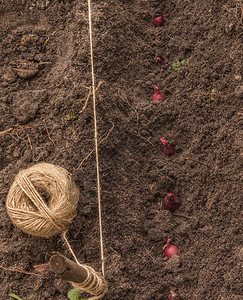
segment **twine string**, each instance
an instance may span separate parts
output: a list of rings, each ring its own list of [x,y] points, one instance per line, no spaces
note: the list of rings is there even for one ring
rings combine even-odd
[[[66,235],[67,231],[66,231],[64,232],[63,232],[62,236],[66,244],[67,245],[70,252],[74,258],[76,262],[76,263],[80,265],[80,264],[71,246],[66,237]]]
[[[82,265],[85,269],[87,273],[87,279],[82,283],[76,283],[72,282],[73,286],[81,290],[89,293],[96,296],[88,298],[90,300],[95,300],[103,298],[106,293],[108,289],[107,283],[104,278],[104,259],[103,242],[102,223],[101,200],[100,176],[99,171],[98,141],[97,123],[96,108],[96,96],[94,67],[93,52],[92,27],[91,0],[88,0],[89,29],[90,49],[91,61],[92,83],[93,108],[94,114],[94,132],[95,146],[96,158],[97,178],[98,200],[99,219],[100,241],[101,259],[102,269],[102,273],[103,277],[93,269],[90,267]],[[66,237],[66,232],[63,233],[63,238],[67,245],[75,260],[77,264],[81,265],[78,260],[73,250]]]
[[[94,63],[93,54],[93,49],[92,28],[92,19],[91,4],[91,0],[88,0],[88,4],[89,26],[89,30],[90,48],[91,62],[92,82],[93,100],[94,122],[94,128],[95,148],[96,156],[97,178],[97,183],[98,201],[99,219],[100,241],[101,260],[102,268],[102,272],[103,276],[105,275],[104,258],[103,242],[102,221],[101,200],[100,176],[99,171],[99,166],[98,145],[98,138],[97,125],[96,108],[96,104],[95,83]]]

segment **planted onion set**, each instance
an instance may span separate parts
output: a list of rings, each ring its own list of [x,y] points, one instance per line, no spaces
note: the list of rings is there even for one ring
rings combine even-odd
[[[175,150],[164,138],[160,138],[160,140],[162,143],[164,147],[163,146],[163,151],[165,155],[169,156],[173,156],[175,154]]]
[[[161,66],[165,64],[165,60],[163,56],[161,55],[156,54],[155,61],[157,63]]]
[[[162,94],[157,86],[154,86],[154,92],[155,92],[152,98],[152,101],[159,101],[164,102],[165,100],[165,96]]]
[[[170,258],[174,255],[178,255],[178,250],[179,250],[176,246],[172,245],[171,244],[171,239],[168,239],[166,245],[162,248],[165,249],[164,254],[166,257]]]
[[[168,300],[180,300],[181,298],[179,293],[178,292],[170,291],[170,295],[168,296]]]
[[[169,193],[162,201],[162,205],[165,210],[168,210],[172,212],[176,211],[180,206],[181,204],[181,200],[173,193]]]
[[[165,25],[164,24],[164,16],[162,12],[161,15],[159,17],[155,18],[154,23],[154,25],[157,27]]]

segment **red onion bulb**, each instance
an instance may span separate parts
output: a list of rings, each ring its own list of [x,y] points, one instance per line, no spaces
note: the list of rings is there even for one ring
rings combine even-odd
[[[168,239],[166,244],[163,249],[165,248],[164,255],[169,258],[170,258],[174,255],[178,255],[178,251],[179,249],[175,246],[170,244],[171,240],[172,239]]]
[[[165,100],[165,96],[162,94],[157,86],[154,86],[154,92],[155,92],[153,96],[152,101],[160,101],[164,102]]]
[[[163,208],[166,210],[168,210],[172,212],[176,211],[180,206],[181,205],[181,201],[174,193],[170,193],[168,194],[167,194],[165,198],[162,201]]]
[[[161,55],[156,54],[155,61],[161,66],[165,64],[165,60],[163,56]]]
[[[170,295],[168,296],[168,300],[180,300],[181,298],[179,293],[177,292],[170,291]]]
[[[159,17],[155,18],[154,23],[154,25],[158,27],[159,26],[165,25],[164,24],[164,16],[162,12],[161,15]]]
[[[169,156],[173,156],[175,154],[175,150],[164,138],[160,138],[160,140],[163,144],[164,148],[163,146],[163,151],[165,155]]]

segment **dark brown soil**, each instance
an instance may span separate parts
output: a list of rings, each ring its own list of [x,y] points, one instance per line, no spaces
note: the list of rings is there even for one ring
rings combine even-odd
[[[170,290],[179,291],[184,299],[205,300],[233,300],[242,299],[242,255],[240,217],[241,203],[240,168],[241,146],[240,127],[242,120],[240,101],[243,95],[242,77],[242,0],[164,1],[118,0],[102,1],[92,0],[95,73],[96,83],[103,82],[97,94],[97,117],[99,141],[113,128],[110,134],[99,146],[106,278],[109,285],[109,292],[103,299],[166,300]],[[91,84],[91,72],[88,27],[88,7],[86,1],[4,0],[0,2],[0,98],[0,122],[1,140],[0,265],[6,268],[16,268],[34,273],[34,265],[45,263],[54,250],[72,258],[59,236],[47,239],[27,235],[14,226],[6,213],[5,202],[9,188],[19,170],[42,161],[58,164],[70,171],[81,192],[78,213],[68,233],[69,240],[79,260],[101,271],[95,154],[90,155],[78,170],[79,165],[94,148],[94,127],[92,99],[81,114],[84,102],[79,101],[87,95]],[[12,292],[23,298],[33,295],[31,299],[66,299],[71,286],[50,274],[42,278],[0,268],[0,299],[10,299],[8,294]],[[183,201],[177,216],[161,208],[161,200],[172,191]],[[164,258],[162,248],[169,237],[179,249],[181,255],[172,259]],[[160,137],[164,137],[177,149],[173,157],[164,156]],[[165,94],[166,102],[151,102],[154,84]],[[166,23],[161,27],[153,27],[153,21],[163,10]],[[153,61],[157,52],[165,57],[164,71]],[[173,68],[173,62],[187,60],[178,73]]]

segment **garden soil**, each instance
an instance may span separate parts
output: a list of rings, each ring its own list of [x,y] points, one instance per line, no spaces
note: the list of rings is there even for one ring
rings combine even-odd
[[[184,0],[161,1],[133,0],[106,1],[92,0],[94,63],[96,86],[100,83],[96,98],[101,186],[103,236],[105,263],[105,277],[110,288],[103,300],[167,300],[170,291],[178,291],[183,299],[236,300],[242,299],[242,262],[243,250],[240,238],[241,231],[240,222],[241,198],[240,171],[241,147],[240,126],[242,122],[240,103],[243,95],[242,74],[242,1]],[[9,293],[35,300],[66,299],[71,286],[51,273],[37,273],[33,266],[48,262],[52,252],[57,251],[72,259],[71,254],[59,235],[49,238],[34,237],[24,233],[12,224],[5,207],[8,191],[17,173],[21,170],[43,161],[61,166],[68,170],[81,191],[77,215],[71,224],[67,237],[79,260],[101,272],[99,224],[97,197],[96,162],[94,148],[94,124],[92,98],[85,104],[91,83],[91,68],[87,1],[3,0],[0,4],[0,124],[1,138],[0,266],[0,299],[10,299]],[[175,193],[182,201],[181,207],[174,214],[162,208],[161,201],[169,193]],[[169,237],[179,249],[179,256],[165,258],[163,247]],[[158,86],[167,99],[163,102],[152,102],[153,86]],[[175,155],[168,157],[163,153],[162,136],[175,148]],[[165,21],[164,26],[154,28],[153,19],[164,12]],[[164,57],[166,63],[161,67],[155,60],[156,53]],[[184,61],[176,70],[174,63]]]

